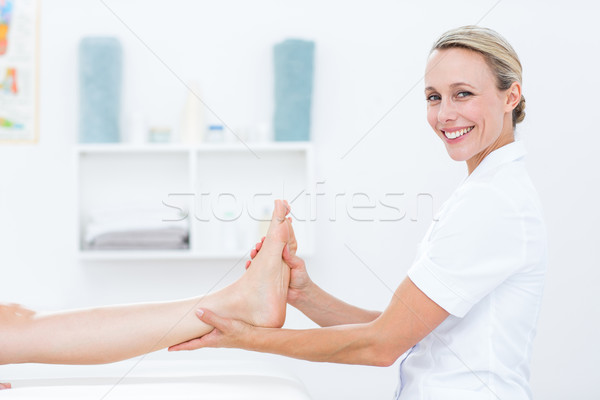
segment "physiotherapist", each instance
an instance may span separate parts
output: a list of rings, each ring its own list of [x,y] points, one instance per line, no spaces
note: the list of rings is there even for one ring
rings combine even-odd
[[[428,58],[424,82],[428,122],[454,161],[466,161],[468,175],[442,207],[422,241],[408,275],[396,290],[386,310],[380,313],[354,307],[328,294],[310,280],[302,260],[295,256],[296,243],[292,240],[284,250],[284,259],[292,271],[287,301],[323,328],[296,330],[256,327],[240,321],[224,318],[205,308],[196,313],[202,321],[215,327],[212,332],[198,339],[175,346],[170,350],[186,350],[204,347],[234,347],[315,361],[384,366],[389,366],[401,358],[396,399],[474,400],[495,399],[523,400],[532,398],[529,382],[531,353],[540,307],[547,263],[547,238],[540,202],[526,169],[524,144],[514,138],[515,126],[524,119],[525,100],[522,94],[522,68],[517,54],[506,40],[493,30],[475,26],[465,26],[444,33],[433,46]]]

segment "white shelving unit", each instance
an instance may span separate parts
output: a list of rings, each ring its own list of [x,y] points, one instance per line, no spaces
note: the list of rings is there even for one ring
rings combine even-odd
[[[293,224],[300,246],[300,252],[305,255],[312,253],[314,245],[309,218],[311,201],[307,194],[314,183],[313,148],[307,141],[257,144],[205,144],[194,146],[167,144],[132,145],[128,144],[109,144],[79,145],[76,149],[76,165],[78,177],[78,209],[79,257],[83,260],[201,260],[238,259],[244,257],[268,225],[263,219],[270,217],[275,198],[296,199],[292,205],[292,213],[297,217]],[[164,219],[182,218],[175,211],[183,210],[190,231],[189,250],[88,250],[84,243],[86,225],[92,212],[100,209],[135,208],[165,208]]]

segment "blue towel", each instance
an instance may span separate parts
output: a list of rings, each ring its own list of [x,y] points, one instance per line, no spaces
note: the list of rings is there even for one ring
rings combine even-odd
[[[120,41],[113,37],[86,37],[81,40],[79,47],[79,79],[80,83],[79,138],[82,143],[118,142],[120,138],[120,104],[122,65],[122,51]]]
[[[274,130],[276,141],[308,141],[310,137],[310,121],[313,78],[314,42],[295,39],[288,39],[274,46],[275,96]]]

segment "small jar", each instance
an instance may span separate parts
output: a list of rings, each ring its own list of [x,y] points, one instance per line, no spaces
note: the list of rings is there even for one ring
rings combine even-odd
[[[206,137],[206,142],[212,143],[225,142],[224,127],[221,125],[209,125],[208,127],[208,131]]]
[[[171,142],[171,129],[168,127],[158,126],[154,126],[149,129],[148,136],[148,142],[153,143],[166,143]]]

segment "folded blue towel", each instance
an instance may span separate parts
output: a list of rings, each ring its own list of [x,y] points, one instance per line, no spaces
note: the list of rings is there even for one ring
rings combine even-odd
[[[275,96],[274,130],[276,141],[308,141],[310,137],[310,121],[313,78],[314,42],[295,39],[288,39],[274,46]]]
[[[80,142],[87,143],[118,142],[120,138],[120,104],[122,65],[122,51],[120,41],[113,37],[86,37],[81,40],[79,47],[79,79],[80,83],[79,138]]]

